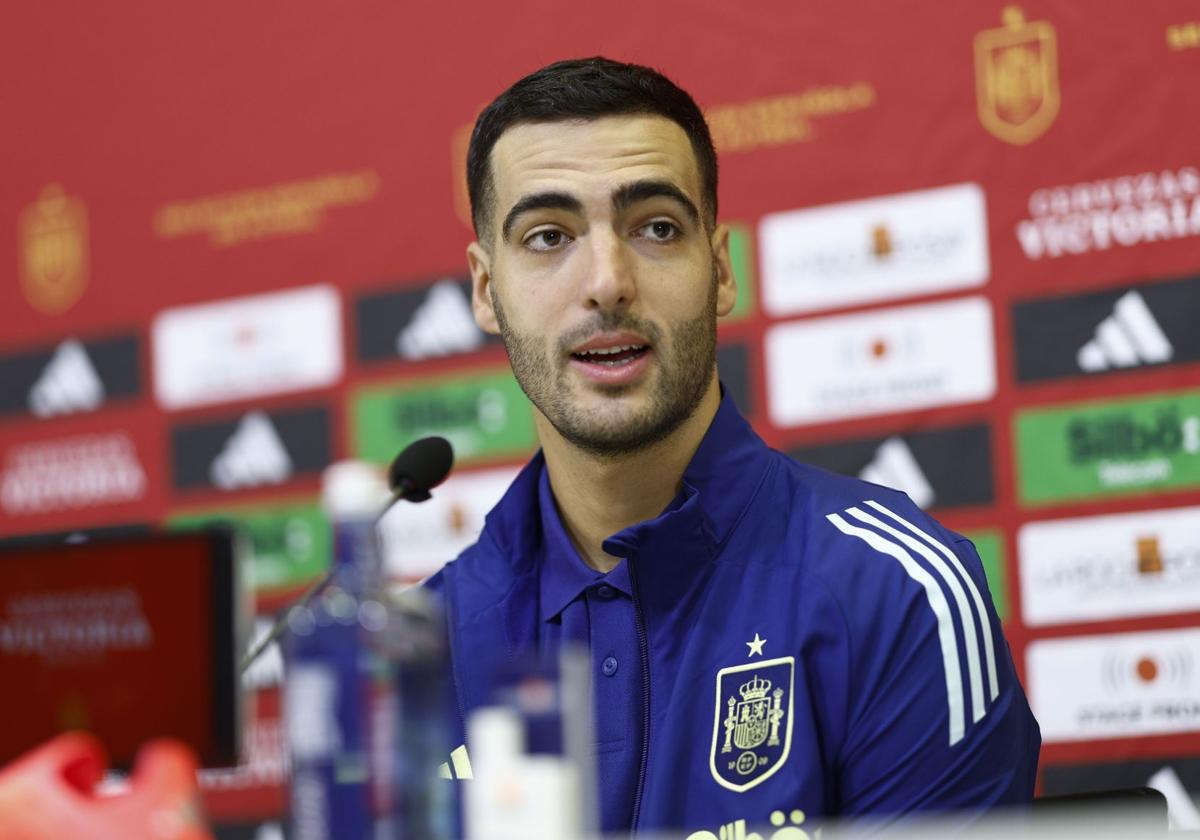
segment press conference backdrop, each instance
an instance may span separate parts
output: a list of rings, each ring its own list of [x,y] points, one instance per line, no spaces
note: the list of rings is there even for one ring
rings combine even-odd
[[[473,117],[506,83],[553,59],[599,53],[658,66],[691,90],[707,113],[721,156],[721,217],[730,223],[740,302],[720,330],[720,374],[766,441],[802,460],[902,489],[976,544],[1044,736],[1042,783],[1045,793],[1148,782],[1200,791],[1200,137],[1200,15],[1191,0],[1144,3],[756,3],[614,2],[567,10],[538,4],[289,3],[286,8],[219,1],[200,4],[16,5],[0,29],[4,130],[0,137],[0,464],[0,536],[120,524],[191,526],[217,517],[237,520],[254,539],[253,581],[264,616],[326,567],[330,534],[315,504],[322,467],[353,455],[382,463],[415,437],[438,433],[454,441],[459,468],[432,504],[388,518],[389,566],[398,577],[421,577],[473,539],[486,512],[536,444],[529,406],[510,375],[501,345],[472,324],[463,252],[470,239],[462,162]],[[204,773],[209,810],[231,837],[281,813],[284,761],[278,715],[278,659],[251,672],[260,697],[243,767]]]

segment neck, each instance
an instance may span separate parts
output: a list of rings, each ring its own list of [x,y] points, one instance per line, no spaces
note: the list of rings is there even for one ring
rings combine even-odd
[[[565,440],[539,411],[535,415],[554,497],[566,531],[587,564],[602,572],[609,572],[621,559],[603,552],[602,542],[616,532],[659,515],[679,491],[683,474],[710,425],[719,405],[719,389],[715,375],[694,412],[666,438],[642,450],[618,457],[601,457],[583,450]]]

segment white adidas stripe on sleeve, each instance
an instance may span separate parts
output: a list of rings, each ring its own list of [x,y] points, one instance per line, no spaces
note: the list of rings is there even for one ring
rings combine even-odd
[[[990,699],[994,701],[998,698],[999,690],[994,641],[987,610],[981,593],[955,553],[940,541],[879,503],[869,499],[866,504],[877,511],[886,515],[926,541],[941,553],[962,578],[973,601],[981,625],[990,687]]]
[[[941,589],[933,578],[903,547],[871,530],[849,524],[838,513],[827,515],[828,520],[844,534],[861,539],[872,548],[897,560],[909,577],[922,586],[935,617],[944,667],[949,717],[949,745],[952,746],[964,738],[965,730],[965,715],[962,680],[957,645],[957,635],[949,605]]]

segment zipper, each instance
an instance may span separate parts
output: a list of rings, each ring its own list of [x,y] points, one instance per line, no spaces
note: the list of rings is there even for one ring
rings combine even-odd
[[[638,778],[633,801],[633,812],[630,832],[632,836],[636,834],[640,817],[640,809],[644,791],[647,768],[650,727],[650,671],[647,633],[632,562],[629,566],[633,602],[635,610],[635,624],[641,657],[643,696],[641,753]]]

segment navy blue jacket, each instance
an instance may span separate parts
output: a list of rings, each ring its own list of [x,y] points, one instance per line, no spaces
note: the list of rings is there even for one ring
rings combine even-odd
[[[1030,801],[1041,738],[1012,664],[978,556],[971,542],[936,523],[900,492],[799,464],[763,444],[726,396],[683,478],[681,493],[661,515],[611,536],[603,548],[624,561],[607,576],[586,568],[566,539],[552,502],[541,453],[526,466],[488,518],[480,540],[428,582],[446,597],[459,715],[489,701],[492,664],[575,637],[590,642],[594,659],[601,811],[604,830],[682,830],[695,840],[751,835],[755,826],[800,826],[822,816],[981,809]]]

